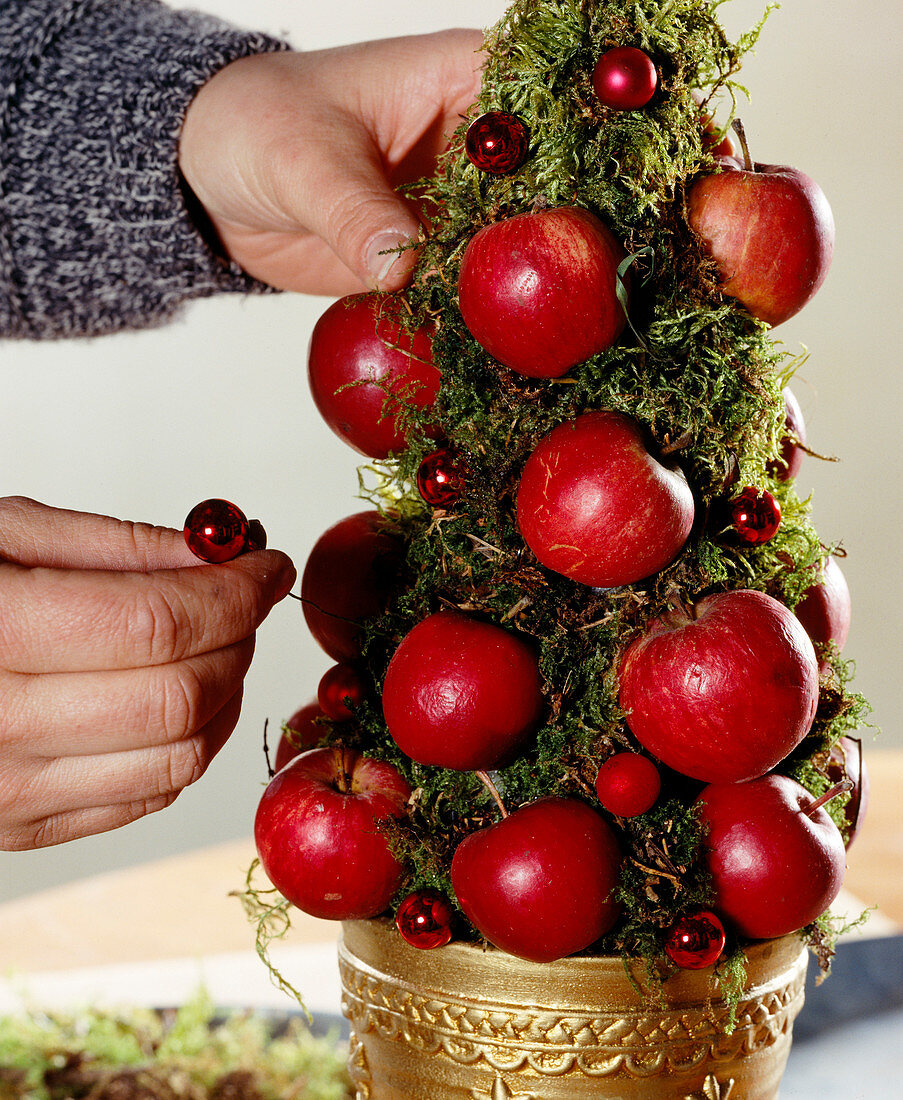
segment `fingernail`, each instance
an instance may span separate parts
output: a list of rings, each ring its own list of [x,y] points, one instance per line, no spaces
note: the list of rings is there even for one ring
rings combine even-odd
[[[276,592],[276,602],[283,600],[291,590],[297,578],[297,572],[293,563],[290,561],[281,568],[276,581],[275,594]]]
[[[373,289],[379,289],[403,254],[397,250],[410,245],[410,238],[398,232],[388,232],[379,235],[371,242],[367,254],[367,267],[370,274],[370,281]]]

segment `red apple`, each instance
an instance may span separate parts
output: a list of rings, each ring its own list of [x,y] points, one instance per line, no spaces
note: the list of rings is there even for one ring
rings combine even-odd
[[[646,813],[657,802],[661,789],[661,776],[655,764],[646,757],[634,752],[618,752],[606,759],[599,769],[595,783],[596,794],[601,804],[608,812],[621,817],[633,817]]]
[[[354,717],[353,710],[348,707],[349,701],[352,708],[361,705],[366,695],[366,685],[361,673],[352,665],[342,663],[333,666],[322,676],[318,686],[318,702],[323,711],[334,721],[347,721]]]
[[[518,809],[499,822],[469,835],[458,845],[451,864],[452,885],[462,910],[482,935],[505,952],[538,962],[548,962],[585,949],[612,928],[621,910],[615,897],[622,853],[614,833],[599,813],[576,799],[544,798]]]
[[[592,587],[614,587],[638,581],[661,570],[678,556],[690,533],[694,518],[694,498],[681,469],[661,462],[649,451],[649,442],[639,424],[627,416],[609,411],[593,411],[561,424],[542,439],[525,464],[517,497],[517,521],[524,539],[543,566]]]
[[[712,155],[716,157],[726,156],[735,157],[740,153],[739,144],[735,141],[732,131],[721,132],[717,126],[714,116],[707,110],[700,113],[700,121],[704,149]],[[692,97],[697,106],[701,108],[705,100],[701,91],[693,90]]]
[[[825,559],[819,581],[808,588],[795,608],[795,614],[814,643],[823,646],[833,643],[841,651],[848,637],[851,618],[851,599],[846,580],[834,555]]]
[[[729,157],[722,160],[720,172],[702,177],[691,187],[688,198],[689,224],[703,240],[721,275],[723,293],[738,299],[753,316],[775,326],[797,313],[815,294],[826,277],[833,256],[834,222],[830,206],[821,189],[811,178],[794,168],[778,165],[750,164],[748,170]]]
[[[371,918],[384,911],[401,883],[405,867],[392,853],[378,826],[384,819],[402,817],[412,789],[393,766],[341,748],[318,748],[298,756],[271,780],[259,803],[255,820],[255,839],[261,865],[275,888],[292,904],[315,917],[338,920]]]
[[[866,814],[870,791],[869,778],[859,739],[844,736],[832,747],[826,771],[829,779],[834,784],[848,779],[853,785],[845,809],[845,844],[848,849],[859,832]]]
[[[458,284],[459,303],[464,323],[480,345],[502,364],[528,377],[545,378],[559,377],[578,364],[613,345],[625,327],[626,315],[617,294],[617,270],[626,254],[609,229],[589,211],[576,207],[560,207],[521,214],[482,228],[469,242],[461,263]]]
[[[401,301],[390,295],[372,293],[347,296],[333,303],[319,319],[312,333],[308,361],[310,386],[314,402],[329,427],[356,451],[377,459],[405,449],[407,441],[399,423],[399,400],[419,408],[432,407],[442,377],[433,363],[431,331],[424,326],[411,335],[400,325]]]
[[[741,590],[718,593],[700,599],[693,608],[672,610],[650,624],[645,634],[629,646],[620,665],[620,702],[630,728],[641,744],[666,765],[685,775],[708,782],[740,782],[764,775],[796,747],[808,733],[816,712],[818,697],[818,668],[812,643],[796,617],[782,604],[759,591]]]
[[[706,786],[698,800],[706,836],[706,859],[714,891],[714,908],[731,921],[738,932],[751,939],[765,939],[793,932],[812,922],[831,905],[841,887],[845,868],[845,850],[840,833],[823,806],[807,814],[815,799],[802,785],[783,775],[769,775],[747,783]]]
[[[543,715],[543,699],[536,652],[530,641],[515,632],[458,612],[444,611],[428,616],[405,636],[389,663],[383,686],[383,712],[391,736],[406,755],[420,763],[461,770],[487,770],[508,761],[537,729]]]
[[[786,481],[797,476],[801,467],[805,454],[804,448],[807,442],[807,435],[801,409],[795,396],[789,388],[784,388],[783,393],[785,405],[785,433],[782,439],[780,455],[778,459],[768,464],[768,472],[780,481]]]
[[[297,710],[285,724],[285,729],[277,746],[274,764],[275,771],[280,771],[285,764],[305,750],[316,747],[326,733],[325,727],[315,719],[326,716],[317,701],[312,701]]]
[[[361,622],[383,612],[401,552],[399,541],[385,532],[380,514],[374,510],[354,514],[342,520],[326,531],[313,546],[302,576],[301,591],[305,620],[316,641],[335,660],[341,662],[353,661],[361,655]]]

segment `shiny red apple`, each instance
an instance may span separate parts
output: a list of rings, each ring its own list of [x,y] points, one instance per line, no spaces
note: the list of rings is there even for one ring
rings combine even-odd
[[[480,619],[449,610],[428,615],[405,636],[389,663],[383,686],[382,706],[389,733],[406,756],[420,763],[460,770],[487,770],[508,761],[539,727],[544,708],[536,649],[524,636]]]
[[[347,517],[330,528],[318,539],[311,552],[302,575],[301,590],[304,616],[310,631],[320,646],[337,662],[354,661],[361,653],[361,622],[384,611],[401,552],[400,542],[386,531],[379,513],[374,510],[361,512]]]
[[[597,772],[595,790],[601,804],[608,812],[621,817],[633,817],[646,813],[657,802],[661,789],[661,775],[655,764],[645,756],[634,752],[617,752],[605,760]]]
[[[347,721],[354,717],[353,709],[361,705],[367,695],[367,685],[361,672],[353,665],[341,663],[333,666],[324,673],[318,685],[317,694],[319,705],[329,718],[341,722]]]
[[[861,742],[854,738],[842,736],[831,750],[826,770],[828,778],[833,784],[847,780],[853,784],[844,808],[845,830],[845,844],[848,849],[861,829],[867,811],[870,791],[869,775],[863,756]]]
[[[690,189],[688,199],[689,223],[704,243],[720,272],[722,292],[739,300],[754,317],[776,326],[800,311],[824,282],[833,256],[834,226],[832,211],[819,185],[805,174],[789,166],[757,164],[744,167],[728,156],[721,161],[722,171],[702,177]]]
[[[539,443],[524,465],[517,497],[517,523],[526,542],[543,566],[591,587],[614,587],[639,581],[661,570],[678,556],[690,533],[694,518],[694,498],[683,473],[677,466],[659,461],[650,449],[650,443],[637,421],[612,411],[592,411],[557,426]]]
[[[841,888],[845,867],[845,850],[840,832],[823,807],[807,813],[816,799],[796,781],[782,775],[770,775],[745,783],[706,786],[698,800],[702,825],[706,832],[706,860],[714,891],[713,906],[744,936],[754,939],[776,937],[804,928],[828,908]]]
[[[586,948],[610,930],[621,913],[616,896],[622,852],[615,835],[598,811],[575,799],[549,797],[521,807],[497,823],[469,835],[457,847],[451,865],[452,885],[463,912],[483,936],[505,952],[537,962],[550,962]]]
[[[297,756],[303,751],[316,747],[326,734],[326,727],[315,720],[326,716],[317,701],[312,701],[298,709],[285,724],[285,728],[277,746],[274,763],[275,771],[280,771],[289,761]]]
[[[692,608],[675,608],[651,623],[644,635],[632,643],[621,660],[619,700],[631,731],[648,751],[677,772],[707,782],[740,782],[764,775],[797,746],[810,730],[818,702],[818,669],[813,646],[798,620],[782,603],[759,591],[740,590],[717,593],[700,599]]]
[[[819,580],[808,588],[794,610],[797,617],[814,643],[820,646],[826,646],[833,643],[840,652],[847,641],[851,620],[851,600],[848,585],[841,569],[834,555],[825,559]]]
[[[482,228],[469,242],[462,260],[458,282],[459,305],[464,323],[480,345],[502,364],[527,377],[558,378],[578,364],[614,345],[624,328],[627,318],[618,296],[617,271],[626,254],[614,235],[597,217],[585,209],[571,206],[553,208],[520,214]]]
[[[768,464],[768,472],[782,482],[797,476],[801,468],[805,454],[804,448],[807,442],[807,435],[803,416],[798,400],[789,388],[784,388],[783,393],[785,407],[784,434],[782,438],[779,458]]]
[[[369,457],[380,458],[405,449],[407,442],[400,420],[401,402],[420,408],[432,407],[442,378],[432,359],[432,330],[423,326],[410,335],[400,324],[403,307],[399,299],[391,295],[372,293],[347,296],[333,303],[318,320],[312,333],[308,359],[309,381],[314,402],[329,427],[352,448]]]
[[[392,765],[340,748],[318,748],[298,756],[271,780],[259,802],[254,825],[256,847],[263,868],[275,888],[292,904],[315,917],[338,920],[371,918],[384,911],[401,883],[405,867],[392,853],[378,823],[391,817],[402,818],[412,788]]]

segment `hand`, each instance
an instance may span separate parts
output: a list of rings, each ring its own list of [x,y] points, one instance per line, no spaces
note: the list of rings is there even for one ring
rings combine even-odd
[[[252,552],[224,565],[205,566],[191,555],[180,532],[48,507],[22,498],[0,498],[0,787],[0,850],[22,850],[50,845],[115,828],[171,804],[183,788],[199,778],[234,728],[239,715],[243,680],[252,659],[255,629],[295,581],[295,568],[284,554],[269,550]]]
[[[422,221],[417,207],[394,193],[394,187],[433,175],[437,157],[479,92],[482,36],[477,31],[459,30],[394,39],[307,53],[277,53],[248,57],[228,65],[203,86],[188,110],[180,141],[180,166],[185,179],[205,209],[228,255],[250,274],[273,286],[301,292],[342,295],[368,289],[396,290],[408,283],[416,258],[411,248],[399,255],[386,252],[417,238]]]

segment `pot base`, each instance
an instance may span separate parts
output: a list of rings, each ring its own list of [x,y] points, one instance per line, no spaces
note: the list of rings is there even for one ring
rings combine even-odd
[[[775,1100],[789,1053],[793,1021],[802,1006],[808,952],[794,935],[757,944],[748,950],[748,986],[738,1006],[734,1031],[725,1033],[729,1015],[712,970],[677,972],[657,992],[638,961],[628,973],[620,957],[572,957],[549,964],[536,964],[472,944],[456,943],[430,952],[406,945],[390,920],[345,922],[338,955],[343,989],[342,1008],[351,1025],[350,1069],[358,1100],[666,1100]]]

